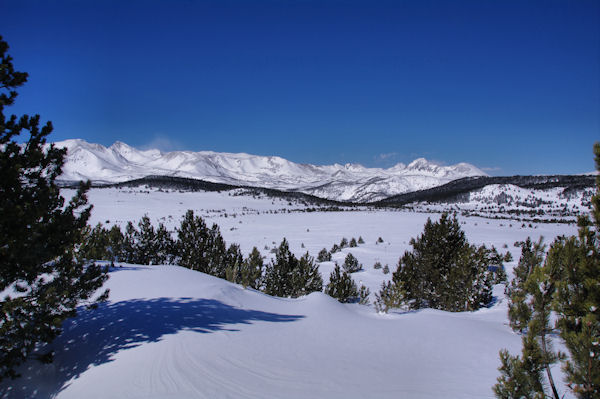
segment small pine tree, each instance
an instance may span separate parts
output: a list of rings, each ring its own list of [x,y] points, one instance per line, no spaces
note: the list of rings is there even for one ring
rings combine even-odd
[[[325,249],[327,248],[323,248],[319,253],[317,257],[317,261],[320,262],[324,262],[331,261],[331,253],[330,253]]]
[[[179,265],[193,270],[197,270],[206,273],[210,273],[207,256],[209,249],[209,244],[208,239],[209,233],[206,224],[202,218],[198,216],[194,216],[193,210],[188,210],[183,218],[179,228],[177,230],[177,239],[176,244],[178,256],[178,261]],[[126,233],[126,243],[128,233]]]
[[[330,275],[330,280],[325,289],[325,293],[343,303],[355,302],[358,299],[359,295],[358,289],[351,277],[346,271],[341,271],[340,267],[337,264]]]
[[[374,264],[373,268],[377,270],[377,269],[381,269],[382,268],[382,264],[378,261]]]
[[[332,254],[340,251],[340,247],[336,244],[335,243],[332,247],[331,251],[329,252]]]
[[[365,242],[362,237],[363,236],[359,236],[358,243],[359,244],[364,244]]]
[[[346,256],[343,266],[344,270],[348,273],[353,273],[362,270],[362,266],[363,265],[359,264],[358,260],[355,256],[350,253]]]
[[[244,261],[239,245],[235,244],[231,244],[226,253],[226,258],[225,277],[228,281],[239,284],[242,283],[242,272]]]
[[[79,249],[78,256],[82,259],[93,261],[94,260],[106,260],[108,257],[107,248],[109,244],[108,231],[104,229],[101,223],[99,223],[93,228],[86,226],[83,231],[83,243]]]
[[[108,246],[107,250],[108,256],[108,260],[112,262],[121,261],[123,256],[124,237],[118,225],[113,225],[108,234]]]
[[[152,225],[148,216],[144,215],[138,224],[138,230],[134,233],[135,243],[134,247],[136,263],[147,265],[152,264],[155,259],[155,255],[158,249],[156,237],[156,233]]]
[[[400,308],[404,302],[404,295],[403,293],[398,285],[389,281],[382,283],[379,293],[375,294],[376,299],[374,304],[377,312],[382,313],[387,313],[390,308]]]
[[[355,238],[352,238],[349,243],[349,247],[357,247],[357,242]]]
[[[155,251],[151,259],[151,264],[171,264],[175,256],[175,243],[170,233],[162,223],[159,223],[155,236]]]
[[[308,252],[298,260],[289,250],[289,245],[285,237],[275,252],[275,258],[267,267],[265,273],[265,291],[267,294],[281,297],[295,297],[306,295],[311,292],[322,290],[323,283],[322,278],[318,270],[318,265],[315,264],[313,258],[309,256]]]
[[[341,241],[339,247],[342,249],[348,247],[348,240],[344,237]]]
[[[362,305],[368,305],[369,303],[370,292],[369,288],[368,288],[363,285],[362,284],[359,290],[359,303]]]
[[[256,247],[254,247],[250,254],[248,258],[243,261],[241,271],[241,284],[245,287],[250,287],[254,289],[261,289],[262,283],[262,276],[264,267],[263,260],[262,256]]]
[[[135,241],[135,237],[136,231],[134,226],[132,222],[128,220],[125,230],[122,249],[123,257],[123,261],[130,263],[138,263],[136,256]]]

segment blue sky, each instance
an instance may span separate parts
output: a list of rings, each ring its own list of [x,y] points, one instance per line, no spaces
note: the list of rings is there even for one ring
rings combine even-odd
[[[56,126],[50,140],[80,138],[108,146],[118,139],[134,146],[278,155],[296,162],[323,164],[355,162],[368,166],[385,167],[423,157],[443,163],[470,162],[493,175],[577,173],[593,171],[592,143],[600,139],[600,2],[595,0],[353,1],[267,0],[173,1],[60,1],[0,0],[2,19],[0,34],[8,41],[16,69],[30,73],[30,80],[21,90],[12,114],[37,113]]]

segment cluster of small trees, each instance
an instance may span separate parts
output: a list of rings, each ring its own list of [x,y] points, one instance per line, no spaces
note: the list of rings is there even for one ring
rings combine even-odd
[[[79,250],[79,256],[90,261],[97,260],[105,260],[141,264],[176,264],[274,295],[285,297],[297,297],[316,291],[322,291],[323,283],[318,266],[308,252],[299,259],[289,250],[289,245],[285,237],[275,252],[275,258],[269,265],[264,265],[264,258],[255,246],[245,259],[238,244],[233,244],[228,247],[216,223],[209,228],[202,218],[194,215],[193,210],[188,210],[176,231],[176,240],[161,222],[155,230],[147,216],[142,217],[136,228],[130,221],[126,226],[124,234],[117,225],[107,230],[99,223],[95,228],[86,228],[84,241]]]
[[[511,327],[522,335],[522,352],[520,356],[512,356],[505,349],[500,352],[501,366],[497,384],[492,388],[497,398],[561,398],[552,375],[551,365],[561,361],[568,387],[577,398],[600,398],[600,177],[596,177],[597,193],[592,199],[592,221],[585,216],[578,219],[579,232],[577,237],[558,237],[552,244],[547,253],[541,239],[535,243],[529,239],[518,244],[522,251],[518,266],[514,270],[514,278],[505,290],[509,300],[508,314]],[[558,334],[562,339],[568,353],[554,352],[550,339]],[[593,147],[596,157],[596,169],[600,171],[600,142]]]
[[[410,243],[413,248],[411,252],[407,251],[399,261],[397,269],[393,274],[392,281],[383,283],[380,291],[376,296],[375,305],[378,311],[387,312],[388,308],[405,307],[409,309],[432,308],[450,311],[462,311],[475,310],[490,303],[492,299],[492,286],[505,278],[503,263],[511,255],[501,256],[493,246],[490,250],[484,246],[469,245],[455,215],[451,217],[443,213],[439,221],[433,223],[429,218],[425,225],[423,234],[416,239],[411,239]]]

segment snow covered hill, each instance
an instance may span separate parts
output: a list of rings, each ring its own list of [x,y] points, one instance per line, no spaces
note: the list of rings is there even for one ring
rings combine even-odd
[[[391,398],[492,397],[491,387],[495,381],[499,349],[505,346],[517,351],[521,339],[502,323],[506,312],[504,303],[477,313],[455,314],[431,310],[402,314],[378,315],[370,308],[359,305],[344,305],[319,292],[299,299],[274,298],[198,272],[174,266],[145,266],[126,265],[112,269],[107,285],[111,291],[111,300],[94,311],[82,311],[78,318],[66,322],[64,331],[51,346],[57,351],[52,365],[31,363],[4,397],[11,398],[200,398]]]
[[[76,139],[54,143],[59,147],[67,148],[68,152],[61,179],[72,181],[89,179],[98,182],[120,182],[152,175],[187,177],[228,184],[269,188],[287,191],[298,191],[324,198],[345,201],[365,202],[378,200],[397,194],[434,187],[464,177],[486,175],[482,171],[470,164],[462,163],[450,166],[440,166],[421,158],[406,165],[400,163],[388,169],[368,168],[355,164],[318,166],[307,164],[298,164],[279,157],[227,153],[178,151],[163,153],[158,150],[139,150],[119,141],[108,147]]]

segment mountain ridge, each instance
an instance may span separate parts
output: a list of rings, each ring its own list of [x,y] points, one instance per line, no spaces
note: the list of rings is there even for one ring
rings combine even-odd
[[[356,202],[371,202],[404,193],[435,187],[463,177],[487,176],[483,171],[467,163],[445,166],[438,165],[423,158],[416,159],[407,165],[399,163],[389,168],[370,168],[354,163],[326,165],[317,165],[296,163],[277,156],[260,156],[243,153],[222,153],[210,151],[180,151],[162,152],[156,149],[141,150],[119,141],[107,147],[80,139],[73,139],[53,143],[58,147],[67,148],[67,155],[61,179],[66,181],[89,180],[102,183],[117,183],[153,175],[158,175],[199,179],[211,182],[235,185],[261,187],[286,191],[296,191],[330,200]]]

